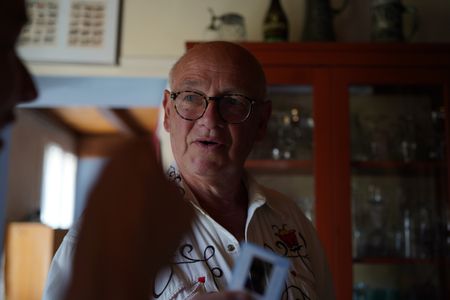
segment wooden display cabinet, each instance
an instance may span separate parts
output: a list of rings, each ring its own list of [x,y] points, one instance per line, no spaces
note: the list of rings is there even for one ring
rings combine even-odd
[[[284,133],[277,132],[283,124],[274,125],[276,135],[258,147],[258,151],[247,163],[247,168],[265,183],[271,183],[283,192],[296,185],[301,187],[293,192],[311,189],[306,197],[298,197],[299,202],[313,197],[312,217],[325,248],[334,279],[337,299],[412,299],[411,292],[424,299],[448,299],[450,286],[450,233],[448,157],[449,153],[450,44],[419,44],[397,43],[364,44],[322,43],[241,43],[259,59],[268,78],[269,94],[276,111],[283,99],[300,101],[312,120],[310,141],[300,140],[296,145],[312,143],[310,154],[280,156],[277,143],[283,143]],[[300,91],[291,97],[285,96],[293,90]],[[188,43],[187,48],[192,47],[194,43]],[[300,118],[304,117],[300,108]]]

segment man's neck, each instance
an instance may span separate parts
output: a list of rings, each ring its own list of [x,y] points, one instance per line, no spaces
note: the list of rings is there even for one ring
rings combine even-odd
[[[242,174],[241,174],[224,181],[223,178],[184,178],[185,183],[187,184],[195,196],[198,203],[202,209],[206,212],[217,222],[232,233],[238,240],[244,240],[245,224],[247,217],[248,199],[248,195],[242,180]]]

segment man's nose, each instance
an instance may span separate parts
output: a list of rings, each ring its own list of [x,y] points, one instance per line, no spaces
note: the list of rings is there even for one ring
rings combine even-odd
[[[222,119],[219,113],[219,106],[217,102],[217,100],[208,100],[208,105],[203,115],[199,120],[201,124],[211,129],[215,127],[223,127],[225,123]]]

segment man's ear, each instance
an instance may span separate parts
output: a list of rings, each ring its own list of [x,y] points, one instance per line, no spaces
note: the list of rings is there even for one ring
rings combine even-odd
[[[272,109],[272,102],[270,101],[266,101],[261,104],[261,108],[260,117],[258,125],[256,137],[256,141],[261,141],[265,137],[268,125],[269,120],[270,120]]]
[[[164,93],[163,104],[164,114],[164,118],[163,123],[164,127],[167,132],[170,132],[170,120],[171,106],[170,102],[171,102],[170,96],[170,92],[167,90],[165,90]]]

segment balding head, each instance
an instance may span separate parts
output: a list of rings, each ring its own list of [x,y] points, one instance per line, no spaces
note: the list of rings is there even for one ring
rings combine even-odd
[[[266,95],[266,81],[263,69],[255,57],[246,49],[236,44],[229,42],[215,41],[198,44],[188,51],[175,63],[170,72],[169,77],[169,83],[172,90],[175,86],[178,78],[182,75],[184,70],[201,65],[206,66],[210,69],[220,71],[226,66],[227,70],[233,72],[236,78],[239,78],[243,81],[251,81],[254,89],[254,94],[253,96],[263,100]]]

